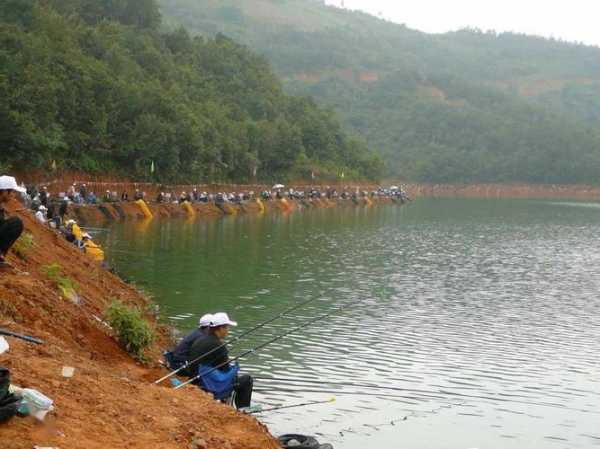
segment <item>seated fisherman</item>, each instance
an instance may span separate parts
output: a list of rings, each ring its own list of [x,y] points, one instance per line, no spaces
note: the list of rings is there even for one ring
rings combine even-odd
[[[171,370],[177,370],[193,359],[190,358],[190,349],[196,340],[206,337],[208,334],[211,323],[213,318],[213,314],[205,314],[200,318],[198,328],[188,334],[181,340],[173,351],[165,354],[165,358],[167,361],[168,365]],[[196,373],[183,373],[192,377],[196,375]]]
[[[0,270],[13,268],[8,262],[6,262],[5,257],[10,249],[23,232],[24,226],[22,220],[17,217],[7,217],[3,206],[7,204],[14,196],[15,192],[24,193],[25,190],[17,185],[15,178],[8,176],[0,176]]]
[[[83,233],[80,228],[76,221],[71,219],[66,222],[65,235],[66,240],[80,248],[84,247],[83,246]]]
[[[239,366],[230,364],[228,352],[223,340],[228,336],[230,326],[237,326],[236,322],[230,320],[226,313],[215,313],[213,317],[208,336],[204,338],[197,339],[191,347],[189,356],[190,360],[198,360],[190,366],[190,371],[201,375],[199,384],[202,389],[213,394],[216,399],[223,400],[229,397],[235,392],[235,404],[238,409],[250,407],[253,385],[253,378],[248,375],[238,375]],[[218,392],[207,383],[220,383]],[[203,371],[208,374],[202,376]]]

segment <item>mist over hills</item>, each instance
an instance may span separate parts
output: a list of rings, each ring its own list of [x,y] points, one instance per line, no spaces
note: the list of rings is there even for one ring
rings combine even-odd
[[[387,161],[391,174],[418,181],[449,182],[597,183],[600,164],[600,48],[510,33],[499,34],[472,29],[438,35],[427,34],[365,14],[327,6],[316,0],[160,0],[162,13],[170,26],[181,24],[193,32],[208,36],[222,33],[256,50],[268,59],[282,78],[288,93],[314,96],[320,103],[332,107],[340,116],[346,129],[363,136],[371,147],[378,148]]]

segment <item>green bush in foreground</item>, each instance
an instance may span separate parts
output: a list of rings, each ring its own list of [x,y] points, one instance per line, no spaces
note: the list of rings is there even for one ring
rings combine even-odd
[[[115,300],[108,306],[105,312],[105,316],[108,323],[113,329],[121,345],[130,353],[139,360],[145,361],[145,357],[144,353],[145,349],[153,343],[155,338],[154,332],[148,322],[142,316],[140,310],[136,307],[129,307],[119,301]]]

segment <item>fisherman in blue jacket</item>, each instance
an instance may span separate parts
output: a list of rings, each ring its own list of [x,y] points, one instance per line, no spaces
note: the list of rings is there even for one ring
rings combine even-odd
[[[217,313],[213,315],[212,323],[206,338],[197,339],[193,344],[190,350],[189,359],[197,362],[191,364],[190,371],[200,375],[200,387],[211,393],[219,400],[225,400],[235,393],[234,400],[237,408],[242,409],[250,406],[253,386],[253,378],[248,375],[239,375],[239,365],[230,363],[227,347],[223,343],[228,334],[230,326],[237,326],[236,322],[231,320],[226,313]]]
[[[170,369],[175,370],[179,369],[193,359],[190,356],[190,349],[196,340],[207,337],[213,318],[213,314],[205,314],[199,319],[198,327],[183,338],[172,352],[165,353],[166,360]],[[196,371],[193,372],[187,369],[182,373],[191,377],[197,375]]]

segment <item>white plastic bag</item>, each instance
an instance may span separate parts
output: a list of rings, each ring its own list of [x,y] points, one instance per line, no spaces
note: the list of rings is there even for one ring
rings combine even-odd
[[[34,417],[40,421],[43,421],[47,413],[54,409],[52,400],[35,389],[23,389],[23,398],[19,410],[20,412],[24,412]]]
[[[2,354],[6,352],[10,349],[10,347],[7,341],[4,337],[0,336],[0,354]]]

